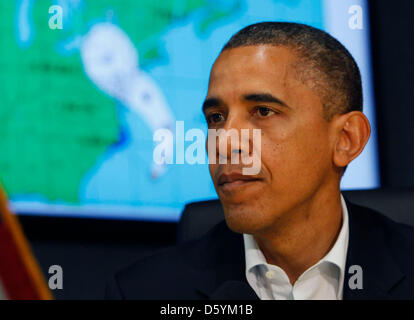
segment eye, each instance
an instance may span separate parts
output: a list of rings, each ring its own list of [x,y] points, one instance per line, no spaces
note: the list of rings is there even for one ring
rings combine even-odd
[[[255,113],[261,118],[265,118],[270,116],[274,114],[277,114],[277,112],[267,107],[263,106],[259,106],[255,108]]]
[[[217,112],[206,116],[206,117],[208,124],[214,124],[224,120],[224,116],[220,113],[217,113]]]

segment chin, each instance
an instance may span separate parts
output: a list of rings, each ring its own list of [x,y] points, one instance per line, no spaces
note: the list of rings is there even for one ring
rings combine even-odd
[[[233,232],[240,233],[253,234],[257,232],[266,227],[267,223],[263,219],[262,214],[257,210],[248,206],[241,204],[237,205],[233,205],[229,206],[223,205],[225,215],[225,219],[228,226]]]

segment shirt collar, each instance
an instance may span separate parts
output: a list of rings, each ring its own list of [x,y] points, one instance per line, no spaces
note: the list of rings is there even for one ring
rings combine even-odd
[[[339,294],[342,292],[345,269],[349,235],[348,214],[348,210],[345,201],[341,193],[342,221],[342,226],[340,232],[334,245],[328,253],[317,263],[314,265],[318,265],[326,261],[335,265],[339,268],[340,272],[339,286],[338,290]],[[243,234],[244,240],[245,251],[246,273],[250,272],[253,268],[259,265],[266,265],[267,262],[263,254],[253,236],[249,234]]]
[[[267,262],[263,254],[253,236],[249,234],[243,234],[244,240],[245,250],[246,270],[249,271],[253,268],[258,265],[266,264]]]
[[[342,292],[343,287],[343,283],[345,272],[346,260],[348,245],[349,235],[348,214],[348,210],[344,199],[341,193],[342,217],[342,226],[340,232],[336,241],[334,245],[324,258],[323,258],[321,262],[325,261],[330,262],[337,266],[340,271],[340,278],[338,291]]]

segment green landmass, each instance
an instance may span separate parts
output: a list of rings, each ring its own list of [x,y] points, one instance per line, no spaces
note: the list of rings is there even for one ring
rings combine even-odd
[[[115,21],[131,38],[139,53],[141,68],[162,56],[163,46],[159,36],[173,24],[183,20],[197,10],[203,10],[203,19],[199,24],[201,32],[205,32],[210,25],[232,13],[237,6],[238,1],[227,9],[219,5],[220,1],[188,0],[172,1],[136,0],[86,0],[72,16],[72,23],[67,26],[63,23],[63,30],[51,30],[48,25],[50,15],[48,11],[51,1],[33,1],[32,17],[34,26],[34,38],[32,43],[22,47],[16,42],[15,20],[16,16],[16,1],[0,1],[0,179],[11,198],[30,195],[41,195],[49,201],[63,201],[76,204],[79,200],[79,186],[84,176],[111,145],[119,141],[121,128],[117,118],[115,102],[98,90],[88,79],[81,68],[82,64],[78,53],[63,55],[57,50],[58,44],[77,35],[84,35],[93,24],[107,20]]]
[[[51,30],[48,26],[48,1],[38,1],[34,7],[33,17],[35,28],[34,42],[27,48],[20,48],[15,40],[14,19],[16,13],[14,1],[0,1],[1,42],[0,69],[0,178],[7,192],[12,197],[26,195],[41,195],[51,201],[59,200],[74,203],[78,201],[79,184],[85,174],[110,145],[118,141],[120,130],[114,103],[95,88],[83,73],[79,55],[75,55],[64,57],[57,53],[55,46],[59,36],[59,30]]]

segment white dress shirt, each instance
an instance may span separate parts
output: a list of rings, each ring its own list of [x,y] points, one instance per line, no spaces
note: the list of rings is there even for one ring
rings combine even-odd
[[[328,253],[318,262],[306,270],[296,281],[292,286],[286,273],[279,266],[268,264],[263,254],[252,235],[243,234],[245,250],[246,270],[246,277],[249,284],[256,293],[259,298],[263,300],[342,300],[344,276],[349,234],[348,217],[348,212],[345,201],[341,194],[342,214],[343,220],[340,232],[334,245]]]

